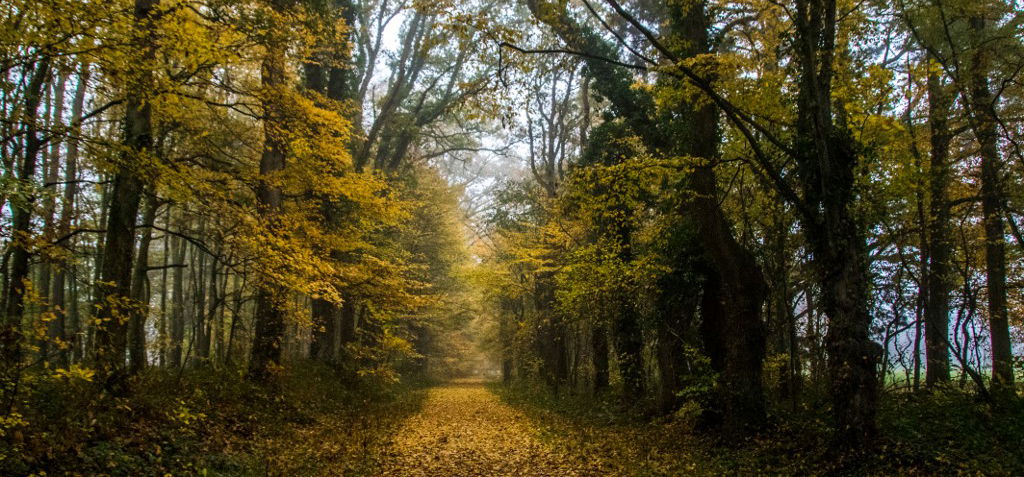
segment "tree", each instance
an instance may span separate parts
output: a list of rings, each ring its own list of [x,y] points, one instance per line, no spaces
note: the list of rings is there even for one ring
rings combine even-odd
[[[288,147],[284,136],[286,128],[286,106],[282,103],[288,99],[286,76],[286,37],[277,37],[271,31],[261,68],[261,99],[263,114],[264,143],[259,167],[260,181],[257,188],[257,209],[263,226],[269,231],[279,230],[283,226],[280,215],[283,210],[283,197],[281,187],[275,183],[273,176],[285,169],[286,152]],[[275,367],[280,365],[285,328],[285,297],[282,288],[272,283],[262,283],[257,293],[254,315],[254,331],[249,373],[254,379],[266,379],[270,377]],[[290,4],[284,0],[271,0],[267,6],[270,16],[280,16],[286,14]],[[270,28],[280,28],[275,23],[271,23]]]
[[[126,150],[114,174],[107,218],[107,230],[104,236],[103,254],[97,287],[94,319],[96,326],[95,359],[99,373],[114,387],[124,375],[129,323],[133,307],[139,306],[132,301],[131,287],[135,229],[143,188],[139,167],[153,159],[152,104],[143,96],[151,84],[150,74],[144,65],[126,85],[124,129],[124,143]],[[137,0],[134,5],[135,37],[142,61],[149,64],[157,53],[152,38],[154,26],[153,22],[158,6],[157,0]]]

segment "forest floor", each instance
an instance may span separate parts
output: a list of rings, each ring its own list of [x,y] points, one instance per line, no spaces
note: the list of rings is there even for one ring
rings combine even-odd
[[[383,464],[379,476],[560,476],[605,475],[598,466],[559,452],[554,448],[538,439],[536,425],[522,412],[501,401],[481,380],[461,380],[429,389],[420,412],[407,419],[398,430],[389,450],[385,451]]]
[[[895,476],[977,475],[1024,476],[1024,402],[1018,402],[998,411],[990,408],[969,394],[955,391],[916,394],[906,393],[887,395],[878,417],[880,434],[870,447],[851,449],[833,441],[826,413],[820,408],[804,408],[796,412],[775,411],[765,432],[739,439],[696,428],[694,417],[688,413],[652,418],[637,414],[638,403],[630,404],[635,409],[625,409],[622,402],[610,395],[597,398],[569,394],[558,396],[538,390],[536,386],[492,386],[488,389],[526,421],[535,436],[551,453],[571,462],[586,462],[582,475],[633,476],[805,475]]]
[[[199,371],[179,374],[156,371],[140,377],[131,396],[120,398],[96,396],[90,383],[34,381],[19,409],[19,420],[0,441],[0,475],[219,476],[319,476],[472,477],[750,475],[1024,475],[1024,405],[994,413],[963,392],[890,396],[879,417],[883,433],[872,450],[839,456],[827,452],[829,431],[820,413],[810,411],[774,416],[772,428],[762,435],[737,440],[694,429],[694,423],[681,415],[655,418],[636,414],[611,395],[596,398],[569,394],[554,396],[533,386],[507,386],[463,379],[427,387],[417,383],[352,386],[337,378],[329,369],[307,366],[304,372],[285,374],[273,388],[255,385],[230,372]]]

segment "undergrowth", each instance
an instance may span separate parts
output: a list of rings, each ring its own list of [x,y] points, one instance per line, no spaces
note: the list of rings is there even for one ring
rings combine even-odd
[[[113,476],[214,475],[365,475],[375,468],[394,428],[406,417],[416,412],[424,395],[416,384],[346,383],[321,364],[305,363],[281,374],[270,386],[250,383],[237,371],[204,369],[179,372],[152,369],[135,378],[124,398],[106,395],[87,379],[29,376],[0,441],[0,475],[109,475]]]
[[[599,463],[613,475],[631,476],[720,475],[980,475],[1007,476],[1024,475],[1024,406],[1019,402],[996,409],[958,391],[886,395],[879,413],[879,435],[873,448],[848,449],[831,441],[826,409],[805,409],[773,415],[768,430],[758,435],[738,439],[695,427],[692,421],[663,417],[651,419],[607,396],[596,398],[570,394],[557,396],[532,386],[492,386],[492,390],[507,403],[523,411],[532,421],[540,439],[557,450]]]

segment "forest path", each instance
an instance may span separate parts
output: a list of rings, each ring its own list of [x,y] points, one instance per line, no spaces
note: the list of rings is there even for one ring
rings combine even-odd
[[[381,476],[571,476],[600,475],[592,469],[583,468],[582,460],[557,454],[549,447],[535,437],[534,426],[526,415],[502,401],[480,381],[458,381],[430,389],[420,412],[403,423],[385,455]]]

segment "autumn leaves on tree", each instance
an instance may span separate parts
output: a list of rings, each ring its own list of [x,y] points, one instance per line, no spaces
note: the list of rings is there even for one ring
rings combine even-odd
[[[997,3],[980,6],[907,3],[889,6],[810,0],[785,3],[684,1],[653,4],[585,0],[581,2],[525,1],[545,36],[504,44],[505,53],[531,65],[521,74],[552,78],[569,70],[601,106],[601,119],[563,114],[544,131],[526,130],[527,137],[546,137],[579,121],[593,130],[584,136],[561,135],[559,148],[577,151],[579,161],[544,159],[565,177],[553,191],[542,167],[532,168],[535,184],[546,192],[529,203],[509,194],[492,221],[502,244],[494,263],[508,263],[511,281],[536,285],[495,297],[503,337],[506,375],[545,376],[554,388],[601,390],[607,386],[609,342],[626,403],[650,395],[671,410],[690,399],[700,403],[700,419],[739,433],[763,427],[768,402],[799,402],[802,390],[828,392],[837,442],[846,449],[873,440],[882,390],[904,383],[917,390],[922,366],[929,388],[946,386],[954,366],[985,397],[989,383],[1005,398],[1014,378],[1007,312],[1007,223],[1018,224],[1003,157],[1015,150],[1017,131],[1008,116],[1015,109],[1020,47],[1019,17]],[[988,317],[984,344],[979,330],[963,328],[980,313]],[[564,105],[572,112],[591,111],[591,97]],[[556,299],[536,300],[554,281]],[[712,372],[712,386],[693,376]],[[987,312],[975,304],[983,288]],[[544,106],[526,112],[544,119]],[[561,88],[585,90],[566,80]]]
[[[880,412],[906,396],[978,396],[986,408],[1007,413],[1019,404],[1021,313],[1021,123],[1024,17],[1013,2],[902,0],[891,5],[840,0],[582,0],[466,1],[300,0],[10,0],[0,7],[0,213],[1,219],[0,438],[30,431],[46,409],[36,401],[59,390],[84,389],[111,410],[137,396],[147,379],[228,376],[270,393],[293,371],[325,369],[356,394],[408,378],[448,378],[473,371],[503,378],[507,390],[526,389],[638,419],[657,418],[732,438],[771,434],[782,416],[825,416],[833,450],[858,450],[878,440]]]
[[[274,377],[288,355],[305,355],[338,365],[352,374],[392,376],[396,369],[424,358],[409,345],[443,324],[412,325],[412,321],[453,305],[457,287],[447,276],[463,260],[460,225],[446,218],[457,208],[451,187],[437,179],[441,170],[419,159],[459,146],[468,153],[474,146],[461,135],[451,135],[452,144],[426,143],[422,133],[455,119],[454,109],[472,96],[461,91],[488,73],[468,70],[477,60],[472,31],[457,33],[444,12],[393,8],[391,16],[411,11],[402,57],[383,65],[381,35],[390,20],[356,24],[365,6],[347,2],[175,2],[140,0],[120,8],[98,2],[15,2],[4,7],[4,201],[11,209],[4,274],[3,385],[9,413],[26,374],[76,371],[117,395],[129,391],[133,377],[149,366],[189,367],[247,364],[249,376],[261,381]],[[392,83],[386,118],[363,119],[362,106],[380,85],[378,67],[412,75]],[[405,226],[433,213],[437,229],[427,240]],[[421,88],[424,81],[448,86],[446,91]],[[456,68],[439,67],[451,57],[457,58]]]

